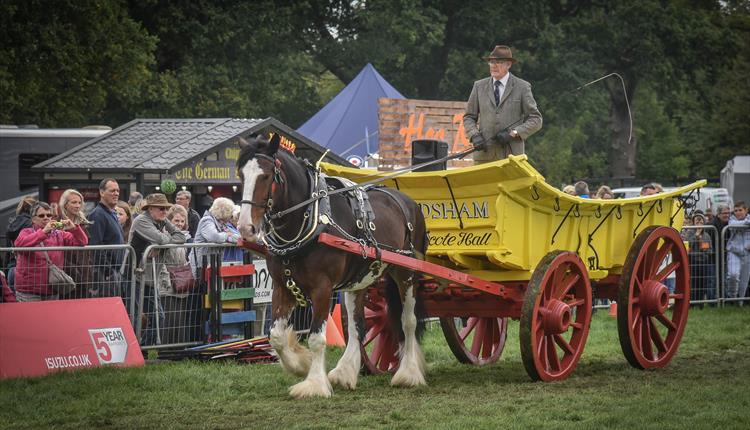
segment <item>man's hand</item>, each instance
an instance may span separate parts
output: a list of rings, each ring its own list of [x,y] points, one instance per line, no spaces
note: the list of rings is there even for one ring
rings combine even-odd
[[[480,150],[484,150],[487,144],[486,140],[481,133],[478,133],[471,137],[471,142],[474,147]]]
[[[506,131],[501,131],[496,137],[499,142],[504,144],[506,143],[510,143],[513,139],[513,138],[510,133]]]

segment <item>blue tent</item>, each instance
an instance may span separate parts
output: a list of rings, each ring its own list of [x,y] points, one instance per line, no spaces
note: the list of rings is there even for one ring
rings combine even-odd
[[[345,158],[351,155],[356,155],[364,158],[369,153],[378,152],[378,98],[383,97],[401,99],[405,98],[381,76],[369,62],[354,79],[335,97],[318,112],[300,127],[297,131],[320,145]]]

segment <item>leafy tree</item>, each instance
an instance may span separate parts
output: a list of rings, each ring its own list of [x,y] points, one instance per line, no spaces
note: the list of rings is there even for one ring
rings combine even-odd
[[[14,124],[33,123],[43,127],[80,126],[105,121],[111,113],[139,98],[139,89],[150,77],[156,40],[150,36],[133,20],[119,1],[87,1],[63,0],[52,2],[40,0],[9,0],[0,3],[0,87],[0,122]]]
[[[638,126],[635,131],[638,137],[639,147],[637,155],[637,176],[641,178],[649,178],[665,183],[676,183],[687,178],[689,174],[689,159],[687,155],[690,149],[681,142],[677,125],[667,116],[663,103],[659,101],[654,91],[644,85],[637,96],[640,101],[635,114]]]
[[[208,0],[162,2],[157,0],[27,1],[10,0],[0,4],[0,123],[37,123],[43,126],[75,126],[93,123],[119,124],[138,116],[179,117],[231,116],[254,117],[274,116],[297,127],[323,105],[369,61],[408,98],[466,100],[473,82],[489,74],[482,57],[497,43],[509,44],[520,61],[511,71],[532,83],[544,120],[544,128],[526,144],[533,164],[554,184],[579,179],[641,175],[666,181],[691,176],[716,176],[726,160],[739,153],[750,153],[746,141],[750,62],[750,3],[746,0],[659,0],[598,2],[589,0],[509,0],[499,5],[493,0],[384,0],[376,2],[331,0],[272,1]],[[612,78],[581,88],[583,84],[615,71],[624,78],[627,98],[619,81]],[[631,143],[628,104],[634,115],[634,137]]]
[[[298,6],[278,4],[270,1],[250,2],[237,1],[184,3],[146,2],[133,1],[130,6],[133,16],[140,20],[148,30],[160,38],[157,50],[157,73],[140,105],[133,107],[141,115],[155,115],[185,117],[225,116],[246,117],[262,117],[273,116],[293,125],[300,124],[323,103],[321,93],[331,94],[332,89],[341,88],[330,79],[330,73],[302,50],[294,37],[298,31],[293,25]]]

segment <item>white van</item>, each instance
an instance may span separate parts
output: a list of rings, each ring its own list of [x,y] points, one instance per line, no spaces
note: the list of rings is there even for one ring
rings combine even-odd
[[[700,198],[696,205],[696,209],[706,212],[709,207],[715,215],[717,210],[717,206],[721,204],[727,205],[731,209],[733,206],[733,201],[726,188],[706,187],[700,188]]]
[[[691,210],[700,210],[705,213],[709,207],[715,213],[718,205],[723,204],[728,205],[731,209],[733,202],[726,188],[706,187],[700,188],[700,195],[695,207]],[[613,189],[615,198],[627,198],[638,197],[640,194],[641,187],[626,187]],[[663,191],[668,192],[673,190],[677,187],[665,187]]]

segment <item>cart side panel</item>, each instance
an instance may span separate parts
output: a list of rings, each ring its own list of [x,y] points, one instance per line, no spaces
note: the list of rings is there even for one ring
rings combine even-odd
[[[546,183],[544,179],[528,162],[526,156],[512,156],[507,159],[468,168],[429,172],[414,172],[385,180],[384,184],[402,191],[417,201],[425,218],[430,237],[428,256],[432,260],[491,280],[527,280],[542,257],[552,250],[565,250],[579,253],[593,280],[620,271],[630,247],[638,233],[651,225],[664,225],[680,229],[684,220],[677,196],[704,185],[706,181],[699,181],[671,192],[638,198],[610,200],[584,199],[568,195]],[[324,164],[327,173],[344,176],[358,182],[370,180],[375,175],[386,176],[389,172],[376,172]]]

